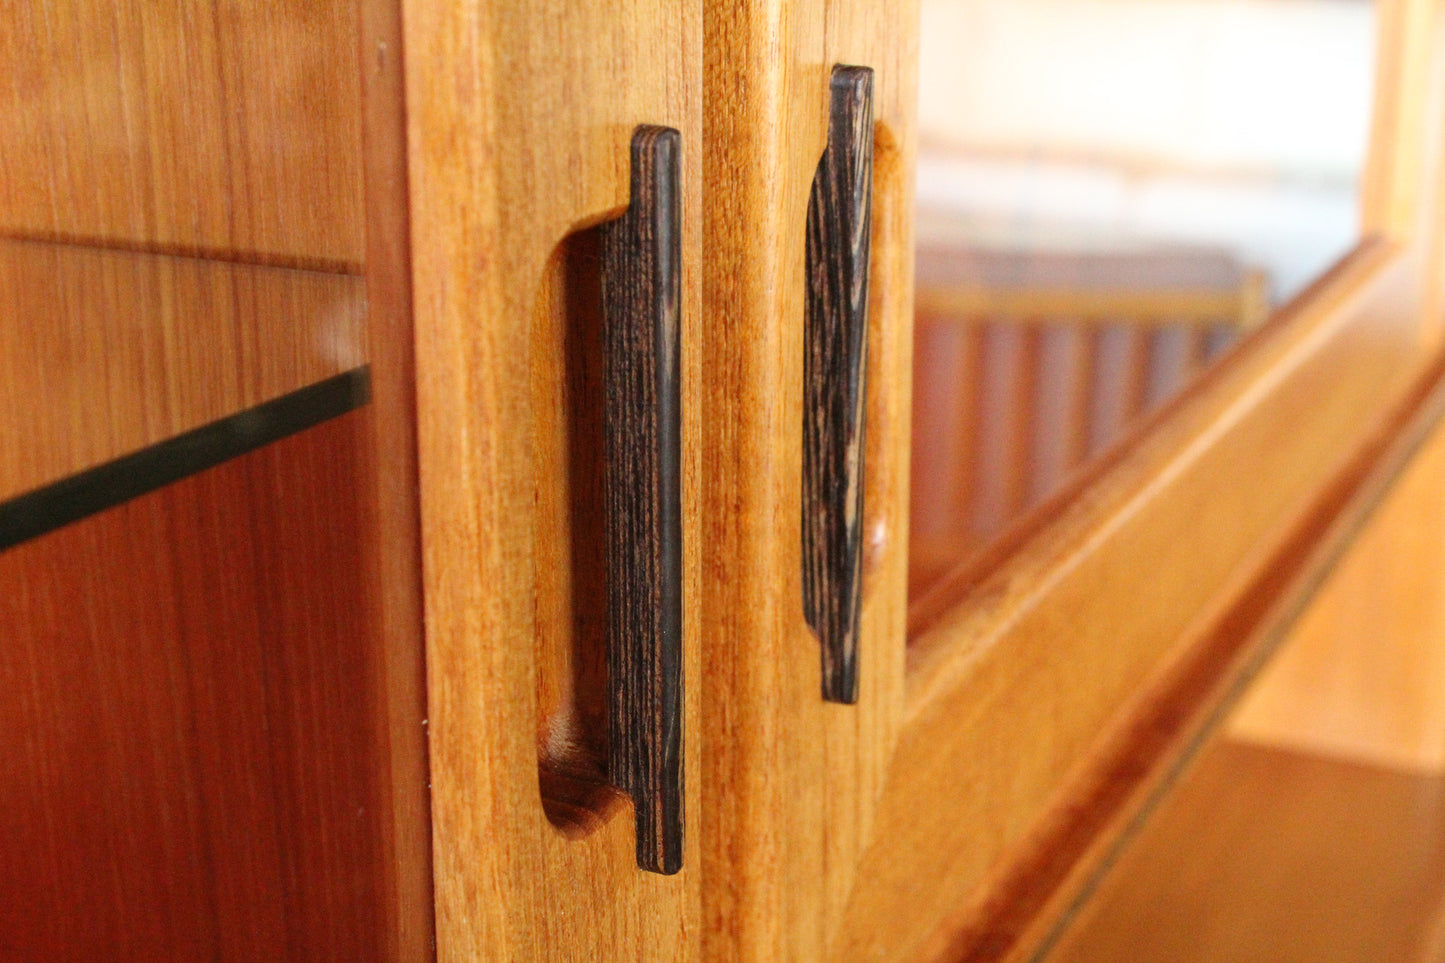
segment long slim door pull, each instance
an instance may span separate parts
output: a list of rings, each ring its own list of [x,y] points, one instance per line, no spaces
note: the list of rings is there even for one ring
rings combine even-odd
[[[802,581],[805,616],[821,643],[822,695],[828,701],[856,703],[858,694],[858,639],[861,604],[861,532],[863,515],[867,325],[873,147],[872,69],[839,65],[831,71],[828,143],[814,177],[808,211],[806,247],[807,292],[805,329],[802,518]]]
[[[631,142],[630,207],[625,215],[605,227],[602,280],[605,351],[605,458],[609,703],[609,779],[632,797],[636,815],[636,857],[640,868],[669,875],[681,869],[683,833],[682,518],[680,353],[681,239],[679,182],[680,134],[670,127],[637,127]]]

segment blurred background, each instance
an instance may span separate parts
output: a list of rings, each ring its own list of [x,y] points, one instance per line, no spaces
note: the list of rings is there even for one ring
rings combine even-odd
[[[1359,236],[1358,191],[1370,126],[1375,44],[1374,7],[1363,0],[925,0],[922,4],[911,586],[916,593],[987,545],[1004,527],[1123,436],[1353,247]]]

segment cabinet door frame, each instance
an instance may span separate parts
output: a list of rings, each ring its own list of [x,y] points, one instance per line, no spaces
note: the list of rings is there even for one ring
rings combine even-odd
[[[439,960],[676,960],[694,956],[699,907],[696,723],[697,419],[700,184],[701,9],[691,2],[403,2],[401,6],[405,66],[422,575],[425,612],[437,953]],[[666,876],[638,869],[631,804],[614,794],[581,804],[570,824],[553,823],[544,804],[542,759],[551,733],[568,729],[568,720],[545,710],[574,647],[575,558],[567,554],[569,436],[586,433],[567,419],[573,291],[595,291],[595,248],[571,261],[567,240],[620,216],[630,206],[631,138],[640,125],[670,126],[681,133],[681,280],[685,645],[683,654],[686,823],[682,872]],[[592,288],[570,287],[573,267],[593,274]]]
[[[1029,956],[1085,879],[1106,843],[1216,716],[1220,700],[1246,675],[1350,528],[1338,523],[1362,510],[1359,496],[1384,485],[1434,404],[1429,393],[1441,337],[1440,220],[1441,17],[1435,0],[1381,0],[1374,124],[1362,195],[1363,239],[1348,256],[1076,483],[1018,524],[979,562],[956,570],[910,607],[906,593],[912,239],[907,170],[913,158],[914,11],[877,3],[818,0],[779,7],[718,2],[706,6],[706,101],[734,108],[707,113],[704,353],[721,376],[705,385],[704,478],[710,565],[725,576],[704,584],[704,945],[712,955],[751,959],[991,959]],[[869,392],[861,690],[857,706],[824,705],[818,695],[817,652],[799,603],[797,534],[803,223],[811,174],[822,149],[823,72],[835,62],[875,67],[879,92]]]

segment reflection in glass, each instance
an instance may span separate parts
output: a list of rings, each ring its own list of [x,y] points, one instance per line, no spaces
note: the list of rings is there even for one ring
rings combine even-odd
[[[911,585],[916,593],[979,548],[1186,385],[1193,377],[1348,251],[1359,237],[1358,187],[1369,130],[1374,25],[1371,5],[1355,0],[923,0],[921,63]]]

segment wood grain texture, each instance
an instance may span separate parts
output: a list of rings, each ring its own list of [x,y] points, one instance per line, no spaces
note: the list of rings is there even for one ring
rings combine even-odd
[[[802,590],[805,616],[821,645],[823,699],[852,705],[858,696],[857,634],[862,590],[862,537],[866,428],[865,411],[873,153],[872,69],[838,64],[829,78],[828,140],[811,186],[806,237],[807,287],[803,369]]]
[[[703,958],[742,960],[827,960],[866,843],[903,697],[903,629],[908,507],[909,371],[912,305],[912,179],[916,12],[913,3],[850,2],[734,3],[704,3],[707,121],[704,150],[706,280],[701,351],[709,373],[702,398],[707,562],[703,610],[702,730],[704,911]],[[807,211],[818,160],[828,144],[830,68],[838,63],[867,65],[874,70],[874,154],[868,318],[862,584],[856,705],[844,706],[820,699],[818,645],[801,605],[802,427]]]
[[[683,536],[681,512],[682,423],[680,317],[681,298],[680,135],[675,129],[643,126],[633,134],[631,145],[631,203],[625,216],[605,228],[602,286],[606,346],[606,495],[608,558],[608,658],[611,718],[609,770],[612,783],[630,794],[636,813],[637,863],[644,869],[669,875],[681,870],[683,853]]]
[[[1178,963],[1265,960],[1287,963],[1407,961],[1433,963],[1432,931],[1445,900],[1445,843],[1439,831],[1445,792],[1441,777],[1356,764],[1236,742],[1224,742],[1209,751],[1172,799],[1157,812],[1047,959],[1051,962],[1117,960]]]
[[[567,700],[549,717],[538,694],[544,667],[563,663],[587,637],[591,584],[573,552],[574,485],[601,485],[601,479],[570,467],[568,349],[572,321],[565,271],[550,270],[567,239],[619,216],[630,204],[630,140],[639,123],[669,126],[681,132],[681,326],[684,678],[698,679],[702,470],[697,399],[701,384],[700,293],[702,23],[698,6],[652,0],[506,3],[403,3],[421,514],[426,619],[438,957],[444,960],[681,960],[696,958],[701,906],[696,753],[684,758],[685,819],[683,871],[668,877],[638,869],[635,825],[626,802],[599,805],[581,829],[559,827],[547,818],[539,776],[539,740],[547,733],[570,739]],[[683,693],[683,732],[698,733],[696,686]]]
[[[358,3],[281,0],[240,4],[151,3],[146,0],[70,0],[46,5],[8,0],[0,8],[6,29],[0,45],[0,234],[359,272],[364,256]]]
[[[365,294],[361,279],[332,274],[217,263],[188,258],[83,249],[40,242],[0,241],[0,315],[25,322],[0,324],[0,499],[11,497],[355,367],[365,362]]]
[[[375,725],[388,697],[375,593],[377,552],[367,529],[370,427],[363,409],[1,554],[0,617],[7,639],[0,656],[0,747],[7,765],[0,787],[0,955],[14,961],[396,959],[395,871],[388,854],[394,797],[423,786],[397,787],[392,780],[392,747]]]

